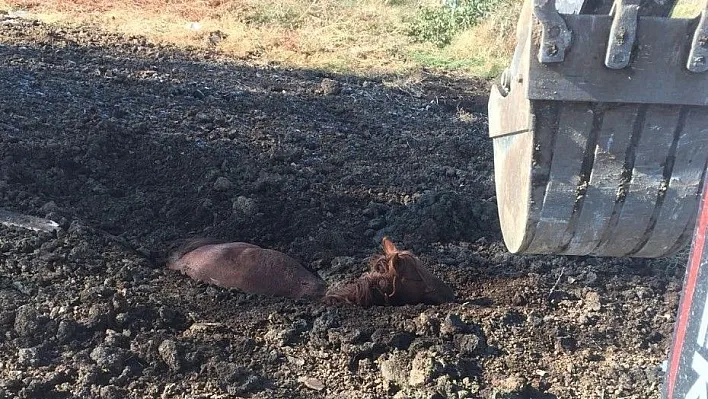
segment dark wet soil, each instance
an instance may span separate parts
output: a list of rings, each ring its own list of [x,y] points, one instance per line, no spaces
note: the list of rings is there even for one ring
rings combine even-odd
[[[497,222],[491,147],[486,124],[487,83],[422,72],[420,79],[401,84],[393,77],[364,78],[274,67],[256,67],[212,53],[158,46],[138,37],[115,36],[92,28],[68,28],[6,18],[0,26],[0,208],[58,221],[59,231],[43,232],[0,226],[0,398],[388,398],[656,398],[663,378],[660,366],[668,351],[686,258],[643,260],[511,255],[505,250]],[[385,235],[414,252],[457,292],[457,304],[359,309],[247,295],[198,283],[163,267],[167,251],[176,239],[198,236],[249,242],[287,252],[332,283],[359,275]]]

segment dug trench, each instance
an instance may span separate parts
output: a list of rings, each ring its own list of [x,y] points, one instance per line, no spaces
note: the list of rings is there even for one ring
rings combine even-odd
[[[0,198],[2,208],[57,221],[61,229],[47,233],[0,225],[0,398],[246,397],[261,398],[569,398],[656,397],[663,378],[660,366],[667,354],[686,259],[642,260],[510,255],[504,247],[497,222],[491,142],[487,137],[486,104],[477,100],[488,91],[488,82],[422,71],[417,79],[401,85],[391,76],[367,78],[272,66],[260,67],[210,51],[184,50],[152,44],[143,38],[112,35],[90,27],[66,27],[14,19],[0,24]],[[363,308],[249,295],[196,282],[165,268],[164,261],[174,240],[194,236],[249,242],[286,252],[331,283],[361,275],[369,256],[378,252],[384,234],[415,254],[456,292],[456,303]]]

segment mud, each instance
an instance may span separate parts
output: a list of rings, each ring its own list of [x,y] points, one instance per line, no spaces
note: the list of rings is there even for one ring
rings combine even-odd
[[[667,355],[686,257],[654,261],[581,257],[519,256],[508,254],[501,241],[494,195],[491,141],[487,137],[485,94],[489,83],[423,72],[416,79],[403,82],[391,76],[365,78],[277,67],[257,67],[210,52],[181,50],[155,45],[141,38],[110,35],[92,27],[76,28],[5,19],[0,27],[0,208],[58,222],[58,231],[36,231],[0,225],[0,398],[183,398],[405,398],[656,398],[663,376],[660,367]],[[360,276],[385,235],[415,254],[456,291],[457,303],[392,307],[328,307],[308,302],[249,295],[198,283],[164,267],[171,242],[184,237],[206,236],[229,241],[244,241],[285,252],[330,282]]]

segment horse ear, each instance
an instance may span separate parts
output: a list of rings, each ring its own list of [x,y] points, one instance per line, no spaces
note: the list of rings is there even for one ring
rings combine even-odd
[[[383,249],[385,254],[390,255],[395,253],[400,252],[398,249],[391,240],[387,237],[383,237],[382,242]]]

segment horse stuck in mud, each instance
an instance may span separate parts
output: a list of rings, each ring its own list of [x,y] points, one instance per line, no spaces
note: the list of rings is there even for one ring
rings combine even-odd
[[[208,238],[187,240],[169,257],[168,268],[179,271],[196,280],[226,288],[233,288],[248,293],[291,298],[320,300],[329,305],[344,303],[367,307],[379,305],[437,304],[454,301],[455,297],[453,290],[445,283],[430,272],[412,252],[398,249],[388,237],[382,239],[383,254],[375,256],[371,263],[371,270],[356,280],[327,290],[324,281],[318,276],[312,273],[294,259],[283,253],[272,249],[265,249],[253,244],[238,242],[229,243]]]

